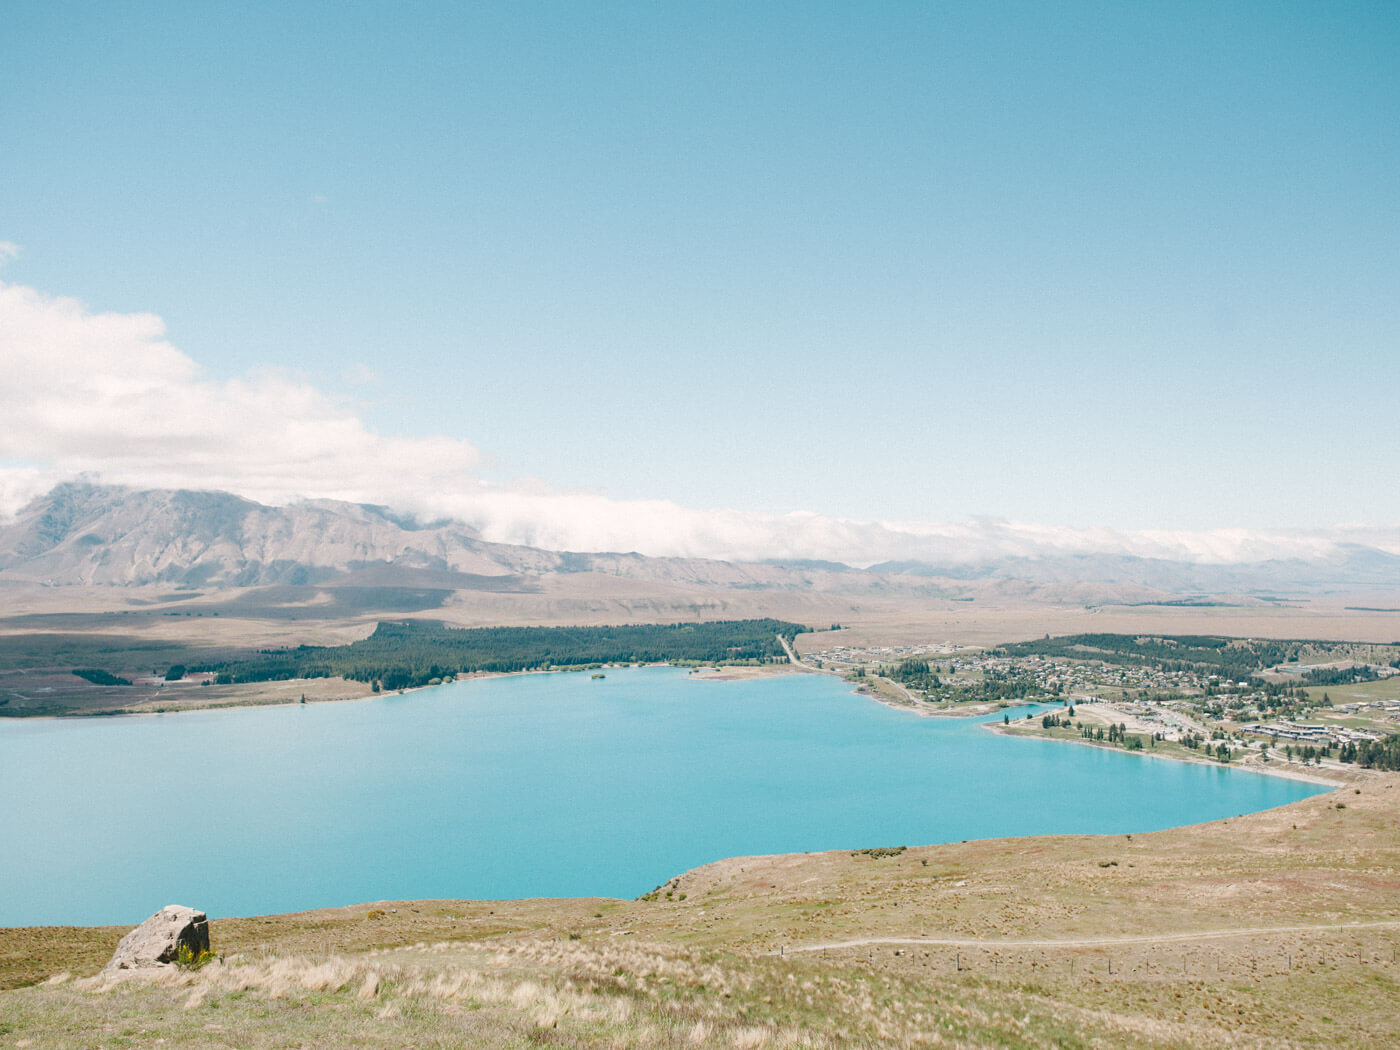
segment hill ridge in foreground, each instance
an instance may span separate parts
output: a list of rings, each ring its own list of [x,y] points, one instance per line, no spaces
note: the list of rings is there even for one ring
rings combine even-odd
[[[1148,834],[986,840],[929,847],[732,858],[675,877],[642,900],[425,901],[370,904],[283,916],[214,920],[211,938],[224,960],[198,972],[170,971],[154,981],[105,982],[78,977],[0,993],[0,1032],[35,1047],[134,1044],[177,1046],[680,1046],[1252,1047],[1396,1045],[1392,1010],[1400,973],[1400,775],[1389,774],[1258,814]],[[125,928],[0,930],[1,978],[9,982],[96,972]],[[1061,799],[1043,805],[1092,805],[1092,800]]]

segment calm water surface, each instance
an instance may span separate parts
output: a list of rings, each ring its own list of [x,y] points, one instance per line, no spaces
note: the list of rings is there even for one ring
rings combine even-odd
[[[268,913],[383,899],[607,895],[632,897],[691,867],[726,856],[935,842],[1033,833],[1142,831],[1250,812],[1296,800],[1320,789],[1283,779],[1060,743],[1005,738],[980,728],[980,720],[919,718],[852,695],[849,686],[828,676],[796,675],[742,682],[700,682],[675,669],[649,668],[607,673],[533,675],[466,682],[363,702],[101,719],[0,722],[0,925],[135,923],[167,903],[190,904],[216,916]]]

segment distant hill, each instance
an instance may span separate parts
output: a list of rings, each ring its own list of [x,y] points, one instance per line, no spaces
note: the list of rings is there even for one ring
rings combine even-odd
[[[1097,583],[1149,589],[1175,595],[1238,594],[1266,595],[1321,591],[1400,587],[1400,556],[1357,544],[1338,544],[1332,553],[1309,560],[1298,558],[1225,563],[1204,563],[1106,553],[1049,554],[1037,557],[1012,556],[959,563],[935,563],[909,560],[874,564],[867,571],[877,574],[963,581],[1016,580],[1046,584]]]
[[[490,542],[460,521],[421,522],[382,506],[314,499],[273,508],[227,492],[134,489],[72,481],[32,501],[0,529],[0,582],[23,582],[53,586],[161,586],[203,590],[256,587],[408,588],[516,593],[537,590],[543,581],[594,574],[644,585],[931,598],[978,597],[1080,604],[1131,604],[1222,595],[1267,602],[1274,595],[1400,588],[1400,556],[1362,544],[1335,544],[1315,558],[1213,564],[1108,553],[1047,553],[1037,556],[970,556],[963,560],[885,562],[863,570],[832,561],[780,559],[757,563],[619,553],[564,552]]]
[[[639,554],[559,552],[483,541],[471,527],[455,522],[422,523],[379,506],[316,499],[273,508],[229,493],[182,490],[140,490],[83,483],[64,483],[26,505],[9,524],[0,525],[0,579],[53,585],[118,586],[159,584],[187,588],[298,586],[335,581],[342,585],[438,587],[509,591],[527,588],[530,577],[587,573],[671,583],[744,589],[825,587],[837,576],[850,587],[845,566],[742,564],[702,559],[645,557]],[[861,573],[869,586],[876,578]]]

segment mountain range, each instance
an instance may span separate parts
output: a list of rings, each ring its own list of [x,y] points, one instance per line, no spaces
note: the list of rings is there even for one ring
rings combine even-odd
[[[704,559],[646,557],[638,553],[568,553],[485,541],[471,527],[451,521],[424,523],[385,507],[328,500],[308,500],[274,508],[224,491],[146,490],[74,482],[61,484],[21,509],[10,522],[0,526],[0,579],[49,585],[124,586],[157,584],[198,589],[320,584],[353,575],[386,583],[431,579],[472,589],[518,588],[531,578],[591,572],[616,577],[737,588],[822,587],[838,576],[849,586],[844,567],[808,568],[778,564],[746,564]]]
[[[1400,556],[1361,544],[1342,544],[1321,557],[1214,564],[1093,552],[975,559],[938,564],[917,561],[887,562],[860,569],[829,561],[772,560],[749,563],[696,558],[650,557],[634,552],[590,553],[557,551],[486,541],[470,526],[454,521],[424,522],[383,507],[320,499],[271,507],[224,491],[148,490],[68,481],[29,503],[0,528],[0,582],[68,586],[143,586],[210,589],[333,584],[432,586],[488,591],[530,590],[541,580],[579,574],[705,588],[954,597],[990,593],[1017,593],[1055,600],[1139,602],[1224,594],[1262,597],[1292,593],[1400,588]]]

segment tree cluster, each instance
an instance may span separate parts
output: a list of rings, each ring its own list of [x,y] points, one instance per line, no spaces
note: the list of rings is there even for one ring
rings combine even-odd
[[[1360,683],[1374,681],[1379,677],[1378,673],[1369,666],[1362,665],[1346,668],[1313,668],[1303,673],[1303,679],[1311,685],[1326,686]]]
[[[787,661],[786,653],[778,639],[780,635],[789,641],[808,629],[797,624],[771,619],[595,627],[510,627],[462,629],[426,621],[381,622],[369,638],[346,645],[329,647],[301,646],[296,649],[260,652],[255,658],[212,665],[201,669],[214,671],[220,684],[305,678],[338,677],[373,683],[385,691],[413,687],[459,674],[477,672],[508,672],[614,663],[771,663]]]
[[[1392,734],[1379,741],[1365,741],[1343,744],[1339,751],[1339,759],[1344,762],[1352,762],[1363,767],[1387,771],[1400,771],[1400,734]]]
[[[94,684],[108,686],[129,686],[133,683],[127,678],[114,675],[104,669],[88,668],[72,670],[73,674]]]
[[[1082,634],[1007,644],[993,651],[997,654],[1012,657],[1037,655],[1128,666],[1150,666],[1166,672],[1179,671],[1214,673],[1227,680],[1247,682],[1251,688],[1264,689],[1266,684],[1256,673],[1263,669],[1296,659],[1301,648],[1323,646],[1328,643],[1242,639],[1219,636],[1134,636],[1111,634]]]

